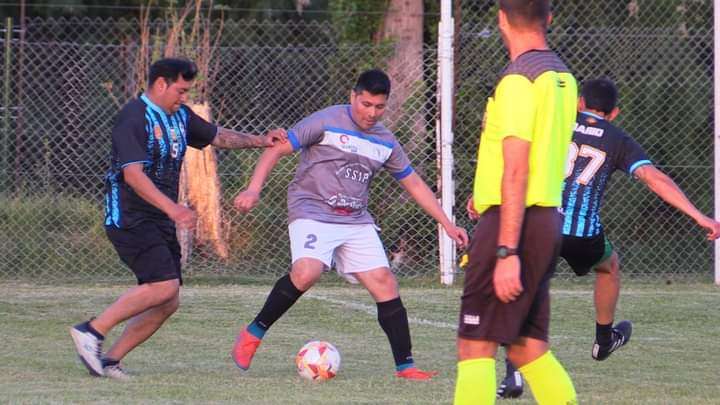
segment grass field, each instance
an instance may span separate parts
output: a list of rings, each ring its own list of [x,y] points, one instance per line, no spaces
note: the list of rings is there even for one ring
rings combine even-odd
[[[119,403],[364,404],[451,404],[455,374],[454,329],[460,289],[404,287],[402,295],[411,317],[415,359],[421,367],[440,369],[440,377],[430,382],[404,382],[393,377],[392,357],[384,334],[376,323],[373,303],[362,288],[322,282],[306,296],[268,333],[248,374],[240,374],[228,355],[238,327],[252,318],[269,289],[269,285],[219,285],[190,283],[183,289],[181,310],[155,336],[127,357],[123,364],[135,377],[127,383],[89,377],[76,358],[68,332],[69,326],[96,313],[123,291],[127,285],[39,286],[5,282],[0,285],[0,403]],[[636,328],[630,344],[604,362],[593,361],[589,354],[595,330],[590,286],[556,282],[553,286],[553,321],[551,333],[554,352],[573,377],[581,404],[720,404],[720,350],[720,291],[712,285],[682,284],[664,285],[632,284],[625,286],[618,316],[633,320]],[[294,371],[293,355],[307,340],[322,339],[334,343],[344,356],[338,378],[321,384],[302,381]],[[501,403],[533,404],[528,392],[523,399]],[[110,337],[110,341],[120,333],[119,327]]]

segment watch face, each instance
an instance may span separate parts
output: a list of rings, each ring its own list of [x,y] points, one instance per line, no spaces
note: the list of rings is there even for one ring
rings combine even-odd
[[[497,250],[496,255],[499,257],[504,258],[508,256],[508,249],[505,247],[499,247]]]

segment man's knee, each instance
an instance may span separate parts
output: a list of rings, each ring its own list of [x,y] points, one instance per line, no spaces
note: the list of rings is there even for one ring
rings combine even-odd
[[[610,275],[618,279],[620,275],[620,265],[619,258],[616,252],[613,252],[610,257],[596,266],[595,265],[594,271],[597,273],[601,273]]]
[[[179,280],[177,279],[162,281],[145,284],[146,288],[150,289],[153,297],[156,301],[156,305],[161,305],[170,304],[173,300],[178,302],[174,305],[179,305]]]
[[[385,301],[399,296],[399,292],[397,280],[389,268],[384,267],[366,272],[352,274],[360,281],[376,300]]]
[[[168,317],[175,313],[178,309],[180,304],[179,294],[176,295],[176,296],[163,304],[159,306],[159,307],[164,314]]]
[[[457,349],[458,361],[481,358],[494,358],[497,351],[498,343],[490,341],[477,340],[467,339],[459,337],[457,341]]]
[[[302,258],[293,263],[290,275],[290,279],[293,285],[300,291],[306,291],[311,288],[320,277],[324,268],[324,264],[318,260],[310,258]]]
[[[511,363],[517,367],[520,367],[531,362],[545,354],[549,349],[549,344],[546,342],[538,339],[522,337],[512,344],[507,347],[507,356]]]

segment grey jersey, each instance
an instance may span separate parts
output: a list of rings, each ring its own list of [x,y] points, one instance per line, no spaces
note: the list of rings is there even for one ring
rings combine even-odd
[[[314,113],[294,125],[288,132],[288,138],[295,151],[301,150],[300,161],[293,180],[288,189],[288,200],[289,222],[301,218],[333,223],[351,224],[374,223],[373,217],[367,211],[369,187],[376,173],[383,167],[398,181],[413,173],[408,157],[392,133],[380,123],[363,132],[351,118],[349,105],[335,105]]]

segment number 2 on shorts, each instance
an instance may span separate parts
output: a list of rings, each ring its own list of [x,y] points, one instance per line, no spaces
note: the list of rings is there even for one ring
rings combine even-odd
[[[314,243],[317,242],[317,236],[314,234],[308,234],[306,243],[304,244],[304,248],[307,249],[315,249]]]

